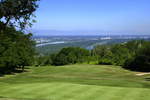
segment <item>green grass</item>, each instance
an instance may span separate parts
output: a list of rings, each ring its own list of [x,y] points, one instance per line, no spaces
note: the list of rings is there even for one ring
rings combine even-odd
[[[133,72],[125,70],[118,66],[114,66],[94,65],[68,65],[66,66],[62,66],[56,67],[52,66],[38,67],[29,67],[28,72],[23,73],[14,75],[8,75],[4,77],[0,78],[0,100],[149,100],[150,98],[150,81],[146,80],[150,77],[150,75],[140,76],[135,76],[136,72]]]

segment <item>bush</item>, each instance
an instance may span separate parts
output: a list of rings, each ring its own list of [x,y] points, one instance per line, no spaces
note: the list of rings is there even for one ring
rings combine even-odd
[[[89,55],[89,51],[85,49],[77,47],[67,47],[69,48],[64,48],[57,54],[55,56],[52,62],[53,62],[53,65],[63,65],[70,64],[81,63],[86,61]]]
[[[150,43],[148,42],[144,42],[146,43],[143,43],[142,47],[139,49],[138,50],[135,56],[127,60],[124,66],[124,68],[131,69],[131,70],[140,71],[149,72],[150,70]]]
[[[99,60],[98,58],[99,64],[110,64],[122,66],[125,68],[132,70],[139,71],[150,71],[150,42],[142,40],[134,40],[123,44],[118,44],[107,46],[104,45],[100,46],[102,45],[95,47],[92,51],[92,52],[94,55],[95,56],[99,56]]]
[[[126,46],[121,44],[117,44],[111,47],[112,56],[111,61],[112,59],[113,64],[121,66],[124,65],[124,64],[127,58],[128,59],[130,56],[129,50],[125,47]]]

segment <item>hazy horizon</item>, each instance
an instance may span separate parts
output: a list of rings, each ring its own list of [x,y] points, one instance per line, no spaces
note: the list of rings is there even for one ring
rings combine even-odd
[[[125,35],[131,35],[129,34],[138,35],[150,35],[150,12],[149,14],[150,8],[150,0],[54,0],[56,1],[50,0],[41,0],[39,3],[39,7],[35,13],[36,17],[37,23],[34,24],[31,30],[34,34],[35,35],[88,35],[105,35],[103,34],[118,35],[120,34]]]
[[[125,35],[146,35],[150,36],[150,34],[143,33],[143,34],[138,33],[134,33],[133,31],[133,33],[129,33],[117,32],[107,32],[93,31],[86,31],[82,30],[84,31],[78,30],[80,31],[76,30],[71,31],[59,30],[31,30],[28,32],[32,32],[34,36],[107,36],[120,35],[124,36]]]

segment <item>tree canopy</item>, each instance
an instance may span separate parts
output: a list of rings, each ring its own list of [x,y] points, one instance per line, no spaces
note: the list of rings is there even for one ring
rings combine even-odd
[[[85,49],[77,47],[67,47],[69,48],[64,48],[57,54],[56,54],[54,59],[53,62],[54,65],[61,65],[72,64],[84,62],[89,55],[89,51]]]
[[[31,38],[31,34],[26,35],[23,33],[19,31],[17,31],[13,28],[7,28],[6,30],[0,33],[0,71],[3,73],[7,73],[15,70],[16,67],[20,67],[24,68],[24,66],[31,65],[33,60],[33,57],[35,53],[34,48],[34,44],[36,43],[29,38]],[[6,33],[8,34],[5,34]]]
[[[32,34],[24,34],[22,30],[28,25],[31,26],[31,23],[34,22],[30,19],[34,16],[34,12],[38,6],[36,2],[40,0],[0,0],[0,73],[9,73],[15,70],[16,67],[22,67],[23,70],[24,68],[24,66],[29,65],[33,62],[33,60],[35,52],[34,48],[35,44],[32,40],[31,38]]]
[[[5,26],[5,27],[9,25],[10,26],[18,27],[22,29],[24,29],[26,25],[32,26],[31,25],[31,24],[34,20],[31,21],[31,18],[35,15],[33,14],[37,7],[38,7],[37,2],[38,1],[40,0],[0,0],[0,26],[1,28]]]
[[[134,41],[130,41],[126,43],[111,45],[108,46],[104,45],[100,45],[95,47],[92,51],[97,56],[98,54],[99,58],[99,64],[112,64],[122,66],[125,68],[132,70],[141,71],[150,71],[150,43],[149,41],[139,40],[132,40]]]

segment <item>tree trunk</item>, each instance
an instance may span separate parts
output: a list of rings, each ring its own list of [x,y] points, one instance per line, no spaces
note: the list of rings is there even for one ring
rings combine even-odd
[[[24,66],[22,66],[22,72],[24,72]]]

